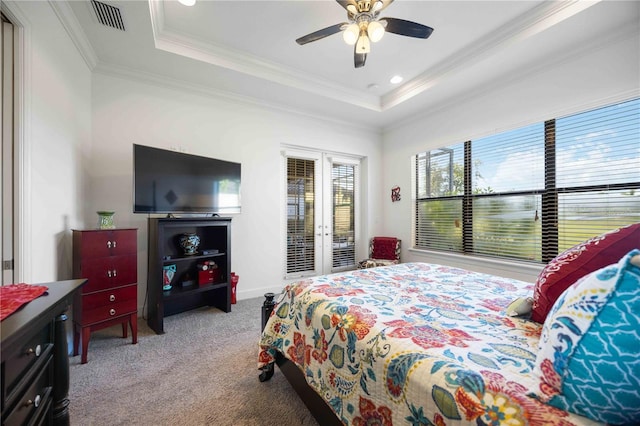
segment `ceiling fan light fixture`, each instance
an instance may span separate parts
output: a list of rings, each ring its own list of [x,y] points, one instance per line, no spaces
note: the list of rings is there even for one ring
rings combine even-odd
[[[385,33],[385,28],[379,21],[373,21],[368,24],[367,31],[368,36],[371,42],[377,42],[381,40]]]
[[[364,31],[362,31],[360,37],[359,37],[356,45],[356,49],[355,49],[358,54],[366,54],[370,53],[370,43],[369,39]]]
[[[424,39],[428,38],[433,31],[431,27],[415,22],[402,19],[387,17],[379,18],[380,13],[395,0],[335,0],[338,4],[347,11],[347,22],[338,23],[298,38],[294,41],[301,46],[341,32],[344,40],[348,45],[354,45],[354,68],[360,68],[364,66],[371,47],[371,43],[380,41],[386,32],[408,37]]]
[[[358,25],[354,23],[347,26],[347,27],[343,32],[343,38],[346,44],[351,45],[355,45],[358,40],[360,33]]]

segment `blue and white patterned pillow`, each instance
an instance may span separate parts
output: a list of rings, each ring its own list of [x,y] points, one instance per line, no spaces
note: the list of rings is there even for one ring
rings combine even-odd
[[[537,387],[529,395],[558,408],[609,424],[640,424],[640,250],[632,250],[617,263],[593,272],[579,280],[565,291],[558,299],[551,310],[543,326],[534,372],[539,380]]]

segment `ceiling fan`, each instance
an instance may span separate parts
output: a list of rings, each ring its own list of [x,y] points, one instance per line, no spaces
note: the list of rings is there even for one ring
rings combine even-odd
[[[401,19],[387,17],[379,18],[379,13],[391,4],[394,0],[335,0],[347,10],[348,22],[339,23],[308,34],[295,40],[300,46],[326,37],[342,31],[344,41],[350,45],[355,45],[354,52],[354,60],[355,68],[359,68],[365,65],[367,55],[370,51],[370,42],[378,42],[386,32],[410,37],[426,39],[432,34],[433,28],[414,22]]]

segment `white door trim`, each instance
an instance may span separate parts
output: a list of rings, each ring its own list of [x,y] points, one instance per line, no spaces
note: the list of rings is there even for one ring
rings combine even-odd
[[[14,215],[14,278],[16,282],[31,282],[33,260],[29,255],[32,243],[31,234],[31,146],[30,142],[31,104],[31,26],[25,15],[21,10],[18,2],[5,0],[1,3],[3,12],[16,28],[16,36],[14,56],[15,60],[14,115],[14,140],[16,152],[14,179],[15,196]]]

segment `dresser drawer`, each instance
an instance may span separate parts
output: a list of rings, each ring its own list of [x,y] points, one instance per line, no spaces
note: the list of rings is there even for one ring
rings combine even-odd
[[[137,255],[127,255],[102,258],[96,258],[82,259],[78,275],[89,280],[82,290],[84,294],[111,288],[132,284],[137,282]]]
[[[38,369],[40,365],[46,363],[53,350],[53,340],[52,325],[47,325],[38,332],[29,336],[25,336],[25,342],[4,355],[3,372],[2,394],[4,398],[2,406],[3,410],[11,404],[16,395],[22,391],[29,379],[29,372]]]
[[[14,425],[34,424],[38,418],[42,418],[50,406],[52,397],[52,357],[49,355],[45,365],[41,368],[36,376],[23,393],[21,393],[10,412],[3,420],[3,425],[9,426]]]
[[[93,309],[83,309],[81,314],[80,323],[84,325],[96,323],[137,312],[137,299],[129,299],[131,300],[126,300],[119,303],[114,303]]]
[[[137,231],[134,229],[121,229],[119,230],[100,230],[74,231],[74,250],[84,258],[104,257],[131,254],[136,254],[137,250]]]
[[[81,300],[83,310],[92,310],[97,308],[110,306],[119,303],[132,300],[137,300],[137,285],[129,285],[131,286],[121,287],[83,295]]]

